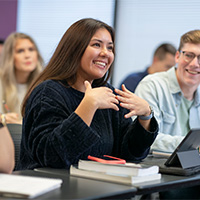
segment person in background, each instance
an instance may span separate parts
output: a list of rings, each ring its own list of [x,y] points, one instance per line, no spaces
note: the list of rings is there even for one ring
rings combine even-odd
[[[147,156],[151,145],[157,135],[158,129],[157,123],[147,102],[133,94],[123,86],[121,90],[115,89],[107,82],[110,76],[112,70],[115,50],[114,31],[110,26],[101,21],[90,18],[85,18],[76,22],[66,31],[58,45],[50,61],[44,70],[33,84],[26,95],[22,109],[23,121],[23,128],[19,162],[18,169],[33,169],[37,167],[68,168],[73,164],[77,164],[79,159],[87,159],[89,155],[99,157],[103,157],[103,155],[109,155],[122,158],[128,160],[137,161],[141,160]],[[134,115],[140,116],[133,122],[131,116]]]
[[[159,46],[156,49],[153,56],[153,60],[151,66],[147,67],[145,70],[145,71],[133,73],[129,75],[124,79],[120,85],[120,89],[123,83],[124,85],[125,83],[126,88],[131,91],[134,92],[138,84],[146,75],[155,73],[157,72],[166,71],[175,65],[175,57],[176,49],[172,44],[168,43],[164,43]]]
[[[153,107],[155,116],[159,125],[159,133],[151,148],[153,150],[168,152],[173,152],[178,145],[189,131],[191,129],[200,128],[200,58],[200,30],[193,30],[182,35],[178,50],[175,56],[176,66],[171,68],[166,72],[161,72],[146,76],[139,84],[135,92],[135,94],[144,99]]]
[[[0,39],[0,58],[1,60],[1,55],[3,47],[4,41],[3,39]]]
[[[43,60],[35,43],[33,39],[29,36],[23,33],[14,32],[10,34],[5,41],[1,57],[0,64],[0,120],[4,125],[7,123],[22,123],[21,114],[20,110],[22,101],[29,86],[32,82],[39,74],[41,72],[43,64]]]
[[[15,164],[15,159],[14,146],[12,138],[8,130],[8,128],[1,123],[0,124],[0,173],[11,173],[13,171]]]

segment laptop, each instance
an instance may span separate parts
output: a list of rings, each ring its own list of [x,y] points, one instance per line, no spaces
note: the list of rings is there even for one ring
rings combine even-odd
[[[199,150],[198,150],[200,146],[200,129],[191,129],[185,137],[177,147],[168,159],[164,158],[157,158],[147,159],[147,164],[154,164],[156,163],[159,167],[159,171],[162,173],[180,175],[188,176],[193,174],[200,173],[200,159]]]

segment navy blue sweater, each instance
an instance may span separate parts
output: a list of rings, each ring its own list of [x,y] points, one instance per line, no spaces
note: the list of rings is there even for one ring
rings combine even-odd
[[[153,142],[157,135],[158,127],[155,117],[151,119],[151,132],[146,131],[140,124],[137,119],[133,123],[131,118],[125,120],[124,115],[129,111],[121,107],[119,111],[116,111],[112,109],[105,109],[97,110],[94,116],[90,127],[88,127],[80,117],[74,113],[75,110],[80,103],[84,96],[84,93],[78,91],[68,86],[60,81],[47,80],[35,88],[31,94],[26,105],[25,116],[23,120],[23,126],[20,159],[17,168],[18,170],[27,169],[32,169],[38,167],[69,168],[70,165],[77,163],[79,159],[87,159],[88,154],[89,155],[100,157],[106,154],[126,159],[127,160],[137,161],[146,157],[149,151],[149,147]],[[114,88],[108,84],[106,86],[113,90]]]

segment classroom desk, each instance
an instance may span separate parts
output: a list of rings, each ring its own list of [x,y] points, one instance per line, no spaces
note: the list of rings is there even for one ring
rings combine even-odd
[[[136,195],[151,194],[149,193],[159,192],[176,189],[178,189],[195,186],[200,186],[200,172],[199,174],[188,176],[170,175],[166,174],[162,174],[162,177],[159,183],[156,183],[148,182],[136,185],[134,185],[138,190],[137,189]],[[142,164],[147,164],[151,163],[151,165],[153,165],[159,163],[159,159],[162,159],[162,157],[158,158],[154,158],[150,156],[143,160]]]
[[[134,197],[137,190],[136,187],[117,184],[106,182],[99,181],[76,177],[69,176],[68,172],[67,170],[59,169],[48,169],[45,171],[37,171],[29,170],[19,171],[15,171],[14,174],[45,177],[60,178],[63,180],[63,184],[62,184],[61,188],[56,189],[45,194],[37,197],[36,199],[118,199],[122,199]]]
[[[150,194],[156,192],[160,192],[174,189],[178,189],[186,187],[190,187],[200,185],[200,174],[189,176],[179,176],[163,174],[161,180],[154,181],[137,184],[133,186],[129,186],[101,181],[83,178],[70,176],[68,171],[63,169],[42,168],[38,168],[37,171],[30,170],[20,171],[15,171],[14,174],[37,176],[45,177],[60,178],[63,180],[63,184],[60,189],[57,189],[48,193],[38,197],[38,199],[127,199],[133,197],[137,195],[143,195]]]
[[[114,184],[97,180],[97,181],[82,178],[74,177],[70,177],[68,173],[66,173],[66,170],[57,169],[43,168],[38,168],[37,170],[43,173],[51,174],[55,174],[67,177],[70,179],[70,184],[72,184],[72,180],[78,182],[79,182],[79,186],[75,189],[77,193],[78,191],[84,187],[84,190],[88,191],[88,194],[92,192],[94,197],[103,198],[107,196],[102,197],[98,195],[104,195],[100,190],[99,192],[99,187],[103,191],[108,194],[109,192],[107,187],[109,187],[110,193],[110,198],[116,199],[117,197],[122,199],[127,198],[133,197],[136,195],[141,195],[150,194],[156,192],[160,192],[169,190],[174,189],[179,189],[185,187],[189,187],[193,186],[200,185],[200,174],[195,175],[191,176],[179,176],[163,174],[161,180],[159,180],[148,182],[133,185],[135,187],[131,187],[119,184]],[[98,190],[92,191],[89,190],[93,190],[91,186]],[[80,194],[79,197],[83,197]],[[107,192],[105,191],[103,190],[107,190]]]
[[[153,183],[147,182],[142,184],[134,185],[137,189],[136,195],[140,195],[149,194],[156,192],[161,192],[174,189],[177,189],[195,186],[198,185],[200,185],[200,175],[186,176],[188,177],[182,176],[168,175],[162,174],[162,177],[159,183]]]

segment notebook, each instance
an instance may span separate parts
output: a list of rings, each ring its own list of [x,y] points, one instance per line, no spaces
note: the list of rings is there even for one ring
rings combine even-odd
[[[40,195],[44,194],[60,187],[63,181],[61,179],[49,178],[38,177],[28,176],[9,174],[4,174],[0,173],[0,196],[12,198],[18,198],[22,199],[27,198],[34,198]]]
[[[191,129],[185,137],[177,147],[168,159],[164,158],[156,158],[147,161],[147,164],[151,164],[151,165],[156,163],[159,167],[159,172],[164,173],[171,174],[188,176],[193,174],[200,173],[200,158],[198,149],[200,146],[200,129]]]

